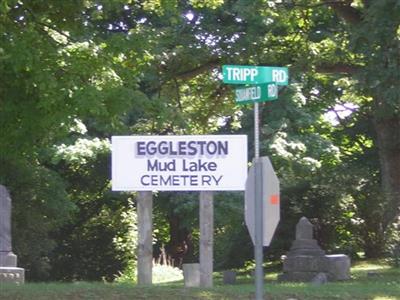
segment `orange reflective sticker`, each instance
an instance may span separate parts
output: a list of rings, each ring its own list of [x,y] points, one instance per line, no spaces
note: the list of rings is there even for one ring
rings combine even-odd
[[[272,205],[276,205],[279,204],[279,195],[271,195],[270,198],[270,202]]]

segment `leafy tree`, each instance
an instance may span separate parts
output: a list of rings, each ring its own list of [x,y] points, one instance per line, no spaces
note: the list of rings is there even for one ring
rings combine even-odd
[[[399,144],[399,64],[398,60],[399,38],[398,26],[400,6],[393,0],[375,2],[367,1],[337,1],[333,2],[315,1],[278,2],[248,1],[225,2],[213,10],[194,5],[190,9],[194,21],[191,32],[198,38],[199,48],[209,51],[207,56],[199,56],[202,60],[198,65],[186,71],[176,67],[175,59],[164,61],[166,70],[174,70],[176,79],[196,76],[206,70],[212,70],[217,64],[230,63],[237,64],[290,65],[292,81],[300,83],[302,93],[308,106],[312,106],[320,117],[326,111],[335,109],[336,105],[351,102],[367,115],[368,121],[372,125],[367,134],[357,134],[357,144],[372,145],[377,151],[379,158],[378,169],[372,172],[381,178],[373,184],[381,184],[378,208],[380,217],[380,235],[389,230],[392,223],[396,222],[399,212]],[[313,126],[306,124],[297,124],[299,130],[298,135],[324,131],[327,138],[331,136],[329,126],[320,124]],[[368,239],[369,249],[376,249],[375,253],[366,250],[368,256],[382,255],[382,247],[374,247]],[[348,125],[359,123],[358,114],[351,114]],[[362,153],[363,149],[354,152],[354,147],[349,144],[350,148],[339,148],[343,151]],[[367,193],[352,193],[356,199],[362,199]],[[285,130],[279,130],[275,132],[275,138],[282,135]],[[359,174],[361,181],[368,176]],[[377,243],[381,243],[383,237],[376,239]],[[305,126],[312,130],[300,130]],[[309,138],[306,148],[311,146]],[[181,52],[181,60],[185,57]],[[218,83],[214,87],[218,91]],[[271,108],[271,113],[277,112]]]
[[[27,273],[26,275],[27,279],[48,279],[51,267],[50,254],[56,245],[55,239],[51,236],[51,232],[57,229],[68,219],[76,207],[70,201],[65,189],[65,183],[59,175],[55,172],[38,165],[33,165],[12,161],[8,161],[1,158],[0,161],[1,169],[0,180],[10,191],[13,207],[12,223],[13,243],[13,250],[18,256],[18,263],[26,269]]]
[[[51,275],[54,280],[113,280],[120,271],[128,266],[132,268],[135,264],[136,226],[136,215],[132,199],[129,194],[117,194],[110,191],[109,174],[111,170],[109,161],[110,147],[108,140],[90,139],[79,138],[73,145],[63,145],[56,147],[52,162],[55,168],[68,185],[67,191],[76,208],[69,221],[52,233],[57,242],[57,246],[52,253],[51,258],[52,269]]]
[[[109,119],[127,105],[129,93],[116,73],[112,70],[113,61],[101,47],[84,34],[85,30],[84,20],[74,21],[83,13],[83,1],[77,5],[71,2],[56,5],[43,1],[22,4],[17,1],[4,1],[1,17],[1,72],[3,80],[0,87],[2,96],[1,115],[2,136],[1,134],[2,156],[31,157],[36,155],[40,149],[67,135],[70,127],[74,125],[75,119],[90,117]]]
[[[67,244],[58,247],[60,256],[51,258],[64,266],[66,256],[77,250],[70,247],[73,242],[93,234],[99,238],[101,230],[107,232],[107,244],[115,235],[123,237],[131,225],[112,218],[112,226],[108,228],[106,221],[114,210],[120,215],[129,206],[108,193],[107,153],[91,146],[113,134],[197,134],[223,132],[252,134],[252,114],[247,108],[234,106],[232,89],[221,83],[219,66],[223,64],[285,65],[290,67],[291,87],[281,89],[279,101],[262,105],[262,153],[270,155],[282,180],[284,213],[279,232],[288,234],[301,214],[306,214],[318,225],[321,241],[332,249],[336,247],[363,247],[369,257],[381,255],[392,223],[396,222],[399,212],[399,93],[399,27],[400,5],[394,0],[370,1],[268,1],[256,0],[218,1],[119,1],[36,1],[24,3],[14,0],[6,0],[0,5],[0,96],[0,156],[2,167],[1,181],[10,187],[17,203],[23,203],[18,193],[31,191],[32,205],[39,202],[36,219],[41,236],[49,237],[47,246],[41,245],[29,259],[22,242],[15,241],[29,263],[40,257],[48,258],[52,247],[49,233],[53,232]],[[167,193],[160,193],[156,204],[158,224],[169,224],[169,241],[164,230],[159,230],[159,239],[172,245],[195,240],[196,230],[191,222],[178,220],[180,215],[196,215],[196,196],[182,194],[180,202]],[[106,273],[108,277],[125,263],[127,258],[111,242],[104,257],[96,257],[89,251],[81,257],[93,267],[89,274],[78,274],[74,269],[68,274],[58,274],[58,278],[98,278],[97,263],[111,266]],[[340,104],[353,112],[335,125],[324,119],[324,113],[337,111]],[[81,226],[82,236],[71,231],[71,237],[63,239],[59,228],[69,217],[68,227]],[[23,223],[23,207],[16,203],[17,231],[31,233]],[[223,217],[217,225],[217,234],[235,231]],[[240,224],[238,203],[228,202],[234,224]],[[96,161],[77,151],[76,147],[99,154]],[[271,246],[276,249],[288,246],[289,240],[282,239]],[[89,131],[83,136],[73,131],[82,125]],[[54,162],[53,145],[57,145],[59,161]],[[93,238],[87,245],[98,245],[106,242]],[[38,186],[37,190],[23,187],[25,181]],[[56,222],[54,205],[63,210]],[[234,266],[229,259],[220,265]],[[43,202],[50,194],[58,195],[50,200]],[[37,266],[37,275],[46,268]],[[115,250],[119,253],[117,258],[110,253]],[[352,232],[357,234],[347,244]]]
[[[123,84],[120,78],[112,68],[114,62],[111,56],[92,40],[82,14],[91,4],[85,1],[69,2],[59,2],[37,1],[26,3],[11,1],[1,1],[0,12],[0,75],[2,79],[0,85],[0,181],[10,189],[14,202],[14,247],[20,258],[20,262],[27,270],[27,278],[32,279],[48,279],[52,261],[51,253],[56,246],[54,233],[69,220],[78,207],[65,179],[61,177],[59,170],[51,170],[48,153],[55,143],[71,137],[73,129],[80,124],[82,119],[89,120],[98,127],[109,128],[117,123],[119,119],[118,113],[130,105],[131,89]]]

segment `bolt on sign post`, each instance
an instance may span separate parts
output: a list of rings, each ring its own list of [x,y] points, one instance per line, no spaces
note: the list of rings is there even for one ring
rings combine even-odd
[[[254,145],[255,149],[254,166],[254,170],[250,171],[254,173],[254,183],[249,183],[253,186],[254,200],[254,249],[256,266],[255,269],[255,293],[256,299],[263,299],[263,283],[264,277],[262,263],[263,265],[263,245],[264,237],[263,214],[263,160],[259,158],[259,102],[268,101],[268,96],[267,99],[261,95],[263,89],[261,84],[273,83],[280,86],[288,85],[289,73],[287,67],[264,66],[225,65],[222,68],[223,82],[227,84],[240,85],[251,85],[236,90],[236,103],[245,103],[254,102]],[[277,87],[270,84],[267,94],[276,92],[276,99],[278,95]],[[274,202],[279,201],[275,196]],[[263,97],[265,100],[261,100]]]

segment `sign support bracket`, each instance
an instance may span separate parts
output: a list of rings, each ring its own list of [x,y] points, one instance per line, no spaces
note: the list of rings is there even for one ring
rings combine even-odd
[[[200,191],[199,207],[200,233],[199,251],[200,273],[200,286],[209,288],[213,286],[213,279],[212,275],[213,269],[213,247],[214,219],[213,196],[213,191]]]
[[[138,228],[138,246],[137,279],[138,285],[152,285],[152,263],[153,259],[152,230],[152,220],[153,200],[153,196],[151,191],[142,191],[138,192],[137,199],[137,206]]]

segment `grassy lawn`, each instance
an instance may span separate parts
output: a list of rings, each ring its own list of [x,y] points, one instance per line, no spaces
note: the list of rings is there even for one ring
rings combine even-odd
[[[216,274],[213,288],[208,289],[192,288],[184,288],[182,282],[160,284],[149,287],[140,287],[129,284],[115,284],[79,282],[75,283],[28,283],[21,286],[0,284],[0,299],[26,300],[83,299],[216,299],[252,299],[254,295],[254,289],[253,280],[248,276],[240,276],[236,285],[222,285],[220,276]],[[314,286],[310,284],[298,283],[280,283],[276,281],[276,273],[268,273],[265,282],[265,299],[276,299],[281,300],[295,299],[299,300],[324,299],[356,300],[361,299],[384,300],[400,300],[400,269],[391,268],[383,263],[364,262],[355,265],[352,269],[352,279],[345,282],[330,283],[320,286]],[[373,276],[368,276],[368,272],[374,272]]]

